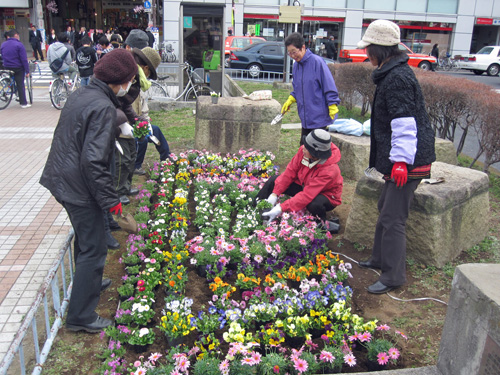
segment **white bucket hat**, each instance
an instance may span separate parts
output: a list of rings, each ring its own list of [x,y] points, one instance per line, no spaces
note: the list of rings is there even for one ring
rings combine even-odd
[[[396,45],[400,43],[400,29],[398,25],[388,20],[374,20],[368,27],[365,33],[360,42],[358,42],[357,47],[363,49],[367,47],[368,45],[373,44],[385,46],[391,46]]]

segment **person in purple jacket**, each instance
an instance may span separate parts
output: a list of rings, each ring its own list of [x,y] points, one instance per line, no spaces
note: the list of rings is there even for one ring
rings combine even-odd
[[[285,45],[288,55],[295,61],[292,72],[293,76],[293,90],[282,108],[282,113],[287,112],[292,104],[296,102],[298,112],[302,125],[302,134],[300,144],[302,145],[305,137],[311,132],[316,129],[322,129],[327,130],[327,126],[332,124],[338,111],[337,105],[340,103],[338,92],[332,75],[328,67],[322,58],[314,54],[306,48],[304,40],[301,34],[295,32],[289,35],[285,41]]]
[[[24,46],[19,39],[19,33],[14,28],[6,33],[7,39],[1,46],[1,52],[3,59],[3,64],[5,69],[12,70],[14,73],[14,79],[16,83],[21,108],[28,108],[32,106],[27,103],[25,91],[24,77],[29,75],[29,66],[26,51]]]

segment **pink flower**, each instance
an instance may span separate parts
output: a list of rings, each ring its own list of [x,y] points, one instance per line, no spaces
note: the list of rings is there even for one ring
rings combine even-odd
[[[369,342],[371,339],[371,333],[369,332],[365,332],[359,336],[359,340],[362,342]]]
[[[378,326],[377,326],[376,330],[379,331],[389,331],[390,329],[391,328],[387,325],[386,324]]]
[[[353,354],[351,352],[350,354],[346,354],[344,357],[344,362],[350,366],[351,367],[355,366],[356,364],[356,360]]]
[[[298,358],[294,361],[294,368],[300,373],[307,371],[308,367],[308,362],[302,359]]]
[[[280,370],[279,366],[277,365],[276,364],[273,368],[273,372],[277,374],[279,374]]]
[[[399,358],[400,354],[400,352],[395,348],[390,348],[389,351],[389,355],[391,359],[396,360]]]
[[[161,355],[163,354],[157,353],[152,353],[148,359],[151,361],[156,361],[163,356]]]
[[[257,352],[253,351],[252,350],[251,355],[253,359],[255,364],[259,364],[261,361],[261,354]]]
[[[322,351],[321,351],[319,359],[323,362],[325,362],[332,363],[335,359],[335,357],[329,352],[324,350]]]
[[[408,338],[403,332],[396,330],[396,332],[395,330],[396,334],[400,334],[406,341]]]
[[[135,361],[134,363],[134,367],[136,367],[136,368],[140,366],[141,366],[141,362],[139,361]]]
[[[383,352],[382,352],[377,355],[377,360],[380,365],[384,365],[388,363],[389,357],[387,353]]]
[[[243,365],[247,365],[251,366],[255,365],[255,362],[253,358],[251,357],[245,357],[241,360],[241,364]]]

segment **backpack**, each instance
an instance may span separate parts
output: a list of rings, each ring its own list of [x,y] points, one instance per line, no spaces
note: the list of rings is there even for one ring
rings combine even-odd
[[[61,68],[64,62],[65,58],[69,52],[68,48],[67,50],[66,48],[66,52],[60,57],[51,62],[49,66],[51,70],[55,73],[57,73]]]

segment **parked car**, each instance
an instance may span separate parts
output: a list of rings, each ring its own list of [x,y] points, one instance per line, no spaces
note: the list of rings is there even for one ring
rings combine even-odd
[[[259,37],[253,36],[255,37],[239,36],[230,36],[225,39],[224,53],[225,53],[226,68],[228,66],[227,63],[229,59],[231,51],[240,50],[252,44],[266,41],[266,39]]]
[[[486,46],[481,49],[475,54],[464,55],[459,58],[458,64],[461,69],[465,69],[473,71],[475,75],[480,75],[486,72],[490,76],[495,76],[499,74],[500,68],[500,46]]]
[[[437,62],[436,58],[428,55],[415,53],[403,43],[400,43],[398,47],[402,51],[409,55],[408,65],[418,67],[424,70],[428,70],[435,69]],[[339,54],[339,62],[368,62],[369,60],[366,53],[366,49],[342,49]]]
[[[283,42],[265,42],[251,45],[241,50],[230,52],[229,68],[236,69],[241,69],[248,70],[251,77],[256,78],[260,76],[261,72],[265,71],[272,72],[283,72],[285,53],[285,47]],[[327,63],[335,63],[333,60],[323,57],[324,61]]]

